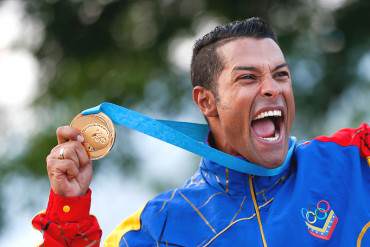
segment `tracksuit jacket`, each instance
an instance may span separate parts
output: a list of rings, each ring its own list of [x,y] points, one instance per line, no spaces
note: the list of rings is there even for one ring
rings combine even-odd
[[[323,246],[370,246],[370,193],[369,189],[370,179],[370,127],[363,123],[358,129],[343,129],[329,137],[323,136],[301,143],[296,146],[288,168],[280,174],[272,177],[253,176],[228,169],[207,159],[202,159],[198,170],[182,187],[163,193],[146,203],[144,207],[123,221],[106,239],[104,246]],[[95,217],[89,214],[91,190],[85,196],[70,198],[61,197],[51,191],[47,210],[37,215],[33,220],[33,225],[43,232],[45,246],[99,246],[101,231]]]

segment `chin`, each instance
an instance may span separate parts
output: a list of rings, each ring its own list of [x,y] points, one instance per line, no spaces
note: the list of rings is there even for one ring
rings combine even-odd
[[[256,162],[256,163],[266,168],[268,168],[272,169],[280,166],[284,161],[285,156],[281,157],[282,156],[278,157],[269,157],[266,159],[260,160],[262,161]]]

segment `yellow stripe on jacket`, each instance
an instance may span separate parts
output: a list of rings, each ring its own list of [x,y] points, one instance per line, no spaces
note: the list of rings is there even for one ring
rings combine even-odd
[[[104,245],[106,247],[118,247],[121,239],[124,234],[130,231],[135,230],[140,230],[141,226],[140,217],[144,207],[142,207],[137,211],[133,214],[121,222],[121,224],[114,229],[105,240]]]

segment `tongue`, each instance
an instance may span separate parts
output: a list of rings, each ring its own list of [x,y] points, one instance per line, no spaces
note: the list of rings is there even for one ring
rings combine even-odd
[[[265,138],[268,137],[274,137],[275,131],[275,126],[273,122],[270,118],[265,118],[261,119],[252,121],[252,127],[257,136]]]

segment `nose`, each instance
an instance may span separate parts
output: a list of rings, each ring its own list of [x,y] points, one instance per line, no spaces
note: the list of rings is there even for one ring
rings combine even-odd
[[[278,82],[272,78],[270,77],[266,78],[265,77],[261,84],[261,95],[265,97],[273,98],[280,94],[281,92],[281,88]]]

